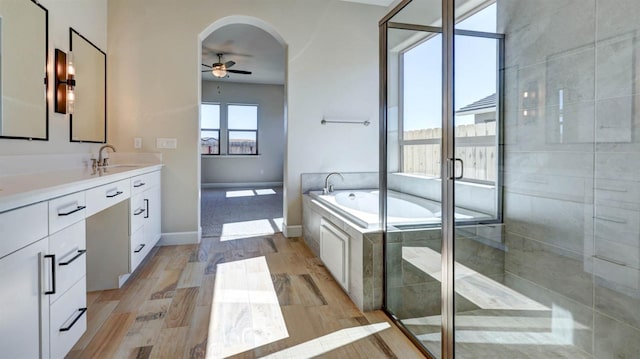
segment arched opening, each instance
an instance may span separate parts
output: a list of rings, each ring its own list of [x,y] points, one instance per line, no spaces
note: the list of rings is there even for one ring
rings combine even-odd
[[[265,235],[281,232],[286,209],[284,205],[286,156],[286,102],[286,87],[287,45],[273,26],[257,18],[237,15],[220,19],[208,26],[199,36],[198,50],[199,126],[198,176],[200,180],[199,228],[201,237],[242,238]]]

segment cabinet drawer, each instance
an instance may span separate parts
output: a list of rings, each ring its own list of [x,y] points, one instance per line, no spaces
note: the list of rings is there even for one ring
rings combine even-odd
[[[141,193],[147,189],[152,188],[160,184],[160,171],[156,171],[154,172],[148,173],[131,178],[131,191],[132,195],[136,194]]]
[[[130,203],[130,234],[132,234],[139,230],[144,224],[145,220],[148,216],[148,200],[147,202],[141,193],[132,197]]]
[[[46,202],[40,203],[9,211],[0,214],[0,258],[5,256],[38,240],[47,236],[48,232],[48,211]]]
[[[85,191],[75,193],[55,199],[49,201],[49,233],[52,234],[74,223],[84,219],[86,214],[85,195]]]
[[[111,183],[90,189],[86,191],[86,196],[87,216],[90,216],[102,210],[120,202],[130,197],[130,179],[120,181]]]
[[[79,280],[86,275],[86,249],[85,234],[86,228],[85,221],[83,220],[50,236],[49,239],[50,253],[55,255],[56,286],[54,294],[50,296],[50,303],[54,303]]]
[[[132,234],[130,241],[130,272],[132,273],[139,265],[144,259],[150,250],[151,249],[149,245],[145,243],[144,228],[141,228]]]
[[[87,323],[86,320],[86,285],[85,281],[86,277],[84,277],[79,281],[55,303],[50,308],[50,354],[51,358],[64,358],[65,356],[79,339],[86,330]]]

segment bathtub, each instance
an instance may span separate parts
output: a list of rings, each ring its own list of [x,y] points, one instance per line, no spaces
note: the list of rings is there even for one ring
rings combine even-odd
[[[339,190],[326,195],[319,191],[310,191],[310,196],[327,205],[363,228],[379,227],[379,190]],[[387,223],[391,225],[410,225],[439,224],[441,215],[440,203],[399,193],[390,192],[387,201]],[[456,214],[456,218],[472,218],[472,216],[465,214]]]

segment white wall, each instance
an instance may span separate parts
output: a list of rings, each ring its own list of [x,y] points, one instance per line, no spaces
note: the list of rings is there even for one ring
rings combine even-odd
[[[199,41],[210,33],[214,22],[229,16],[240,15],[257,18],[271,25],[288,45],[287,122],[287,139],[285,159],[285,221],[288,226],[301,225],[300,174],[305,172],[354,171],[377,171],[378,165],[378,21],[384,14],[386,8],[349,3],[335,0],[221,0],[217,1],[195,0],[177,2],[146,0],[109,0],[108,5],[109,55],[108,59],[109,75],[108,108],[110,115],[109,130],[120,150],[131,151],[134,136],[143,137],[143,150],[155,151],[155,137],[173,137],[178,139],[178,149],[162,150],[166,166],[163,173],[163,232],[186,232],[192,236],[199,228],[199,176],[198,113],[200,77]],[[320,125],[323,116],[369,117],[372,126]]]
[[[258,104],[258,146],[259,156],[244,156],[240,158],[233,156],[201,156],[201,184],[280,182],[283,182],[284,137],[284,86],[279,85],[250,84],[207,81],[202,81],[202,102],[215,102],[224,105],[237,103]]]
[[[49,22],[49,51],[48,58],[49,78],[50,82],[48,96],[50,100],[49,113],[49,141],[33,141],[9,139],[0,139],[0,155],[35,154],[84,153],[96,152],[100,145],[94,144],[87,144],[71,143],[69,137],[69,115],[55,113],[53,106],[53,75],[51,71],[54,55],[54,50],[58,48],[67,53],[69,46],[69,27],[72,27],[107,53],[107,0],[69,0],[65,1],[47,0],[38,1],[48,10]]]

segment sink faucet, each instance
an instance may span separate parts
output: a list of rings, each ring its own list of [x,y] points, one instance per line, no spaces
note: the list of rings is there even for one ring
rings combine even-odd
[[[328,194],[334,191],[334,186],[331,184],[330,186],[329,182],[330,178],[334,175],[338,175],[344,182],[344,178],[343,175],[337,172],[333,172],[329,174],[328,174],[325,179],[325,184],[323,190],[323,194]]]
[[[103,151],[107,148],[111,148],[113,152],[116,152],[116,148],[112,145],[108,144],[104,144],[106,145],[101,146],[99,150],[99,156],[97,162],[97,166],[99,167],[103,167],[108,165],[108,158],[103,158]]]

